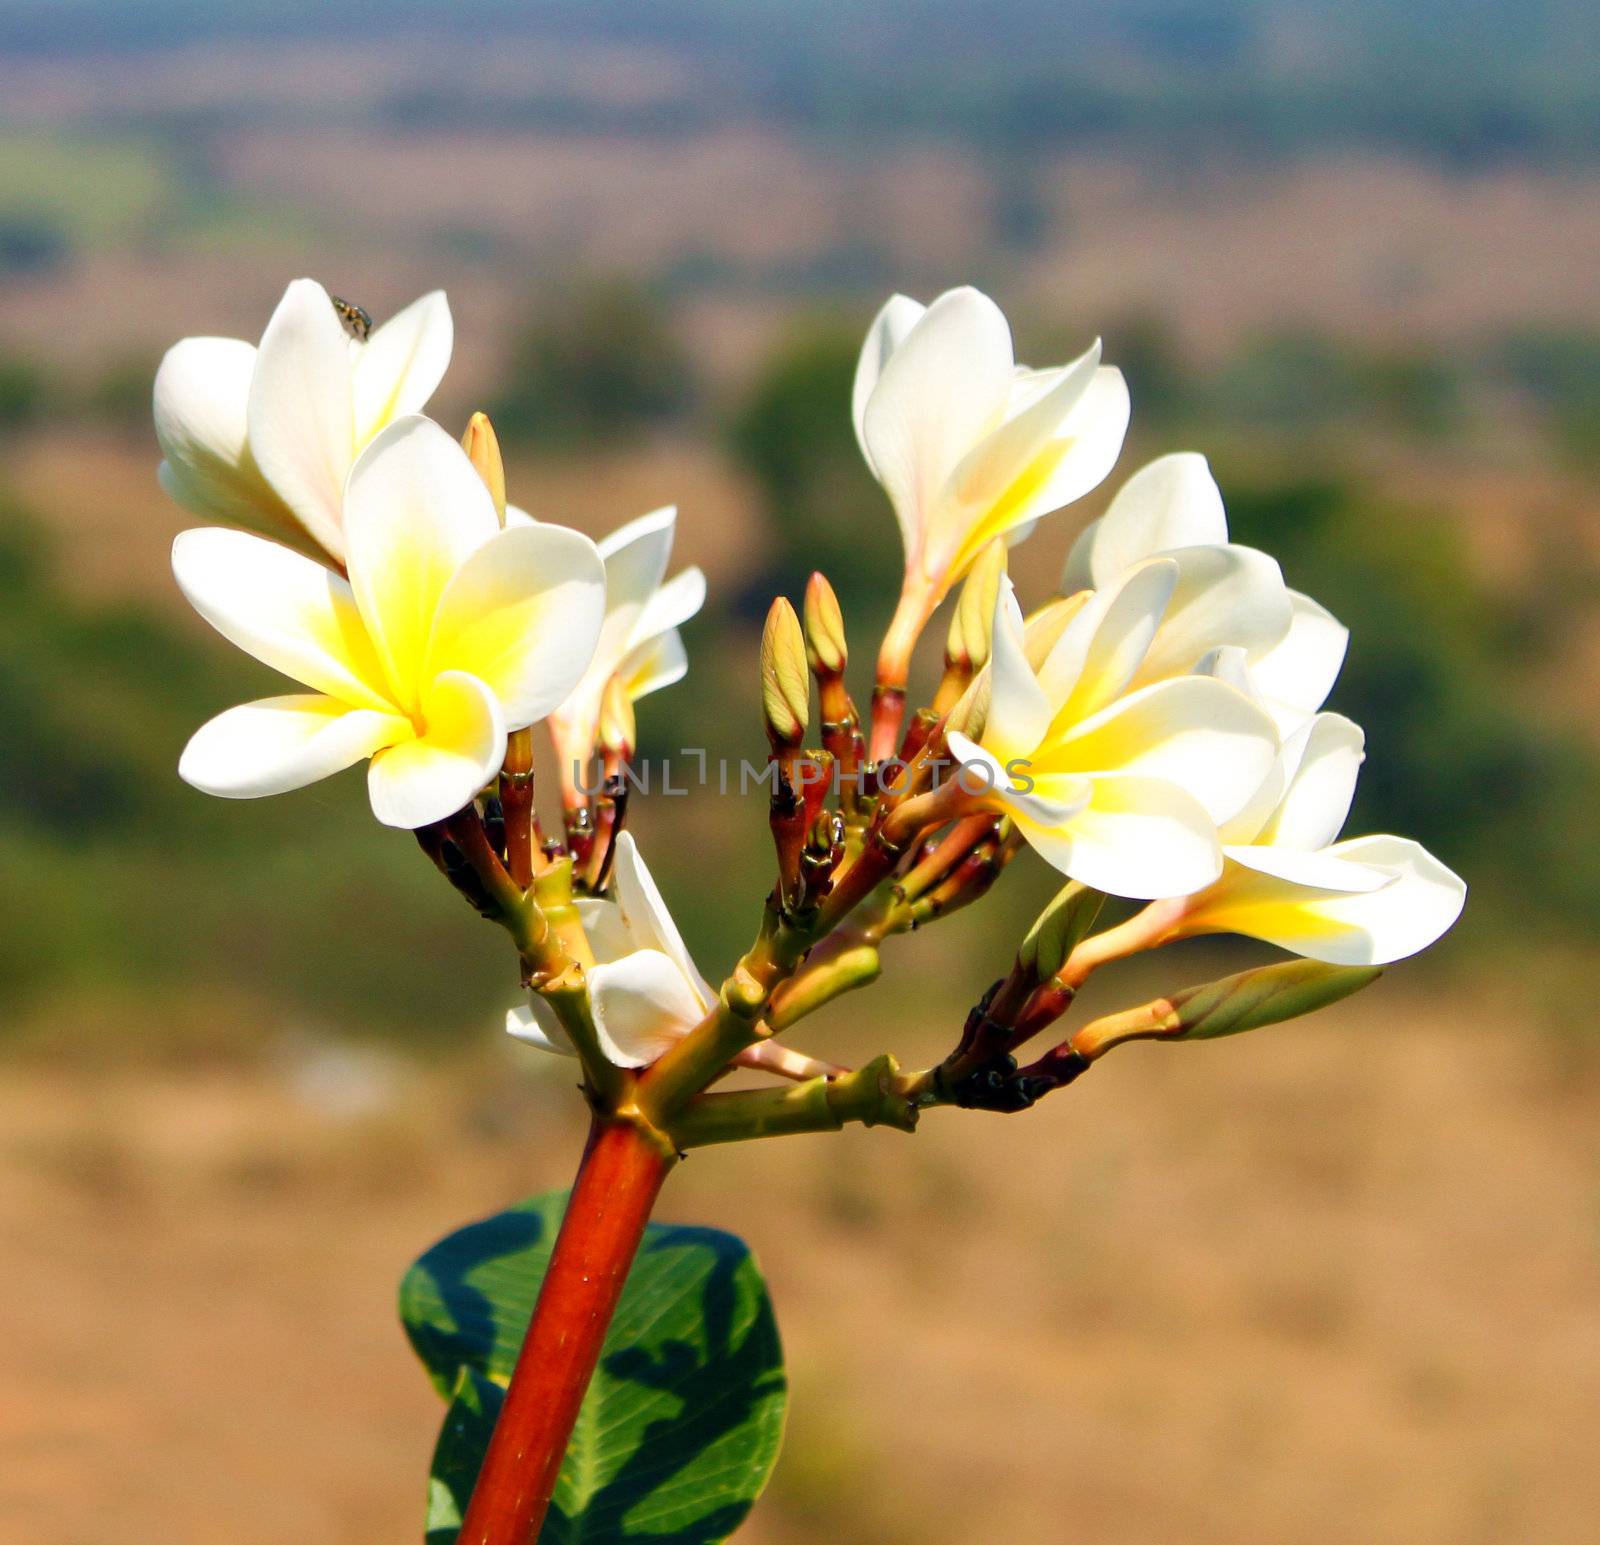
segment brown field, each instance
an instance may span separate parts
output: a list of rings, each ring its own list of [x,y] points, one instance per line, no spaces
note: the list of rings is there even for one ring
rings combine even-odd
[[[62,578],[74,593],[94,598],[131,598],[159,608],[183,605],[172,580],[168,555],[173,535],[196,521],[166,497],[155,479],[160,453],[155,443],[72,428],[30,435],[16,443],[8,462],[5,486],[26,508],[44,519],[57,540]],[[699,563],[712,582],[728,586],[750,572],[763,553],[765,536],[750,489],[726,460],[702,444],[662,439],[611,454],[512,461],[509,476],[513,499],[541,518],[577,527],[598,536],[660,505],[676,502],[683,514],[674,553],[677,564]]]
[[[1315,1023],[1218,1047],[1132,1050],[1025,1119],[932,1112],[915,1139],[872,1131],[697,1155],[671,1180],[662,1215],[735,1227],[757,1246],[775,1293],[795,1386],[790,1435],[774,1486],[740,1537],[754,1545],[1105,1541],[1295,1542],[1299,1545],[1582,1545],[1600,1503],[1591,1439],[1600,1403],[1600,1237],[1595,1232],[1600,1071],[1591,1047],[1518,1026],[1492,1034],[1465,1009],[1387,989]],[[451,1070],[289,1042],[252,1062],[144,1065],[98,1050],[12,1066],[0,1087],[0,1284],[13,1328],[0,1349],[0,1497],[15,1545],[353,1544],[415,1537],[424,1464],[440,1410],[394,1325],[392,1287],[411,1254],[440,1232],[535,1188],[564,1183],[579,1134],[563,1071],[497,1048]]]

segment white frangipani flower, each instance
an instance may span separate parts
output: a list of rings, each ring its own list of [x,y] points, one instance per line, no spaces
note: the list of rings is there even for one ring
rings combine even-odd
[[[631,834],[625,831],[616,838],[609,898],[579,898],[575,904],[596,963],[585,972],[591,1014],[604,1055],[617,1066],[635,1068],[652,1062],[703,1019],[716,1000],[716,993],[698,971]],[[573,1054],[572,1042],[551,1006],[536,992],[528,1005],[508,1012],[507,1032],[542,1049]]]
[[[915,595],[922,622],[996,536],[1019,542],[1039,518],[1083,496],[1105,479],[1120,452],[1131,409],[1122,373],[1100,364],[1099,341],[1068,365],[1034,370],[1015,364],[1007,320],[992,300],[971,287],[947,291],[926,308],[902,294],[892,297],[873,322],[861,353],[852,393],[855,428],[864,458],[892,501],[905,547],[908,592]]]
[[[365,343],[348,335],[326,290],[310,278],[290,283],[257,347],[238,339],[199,337],[184,339],[167,351],[154,385],[155,428],[164,458],[158,473],[163,486],[180,505],[196,515],[254,529],[309,554],[343,563],[346,550],[341,511],[346,481],[359,453],[392,421],[420,412],[433,394],[451,358],[454,328],[443,291],[430,292],[373,330]]]
[[[368,788],[374,812],[385,824],[414,828],[444,819],[467,804],[502,766],[508,732],[540,720],[568,694],[592,658],[604,611],[604,573],[595,545],[577,532],[542,524],[501,529],[490,493],[458,443],[429,420],[415,416],[390,424],[356,461],[343,504],[349,580],[279,544],[242,532],[210,527],[181,533],[174,544],[173,567],[182,591],[204,618],[243,650],[312,690],[308,693],[271,698],[230,709],[199,729],[182,755],[179,774],[201,790],[226,797],[256,797],[300,787],[370,757]]]
[[[1415,841],[1386,834],[1336,840],[1348,814],[1364,754],[1362,730],[1342,715],[1317,714],[1286,742],[1271,774],[1249,806],[1222,828],[1225,871],[1213,885],[1182,902],[1180,920],[1167,938],[1219,932],[1243,933],[1317,960],[1340,965],[1381,965],[1416,953],[1436,941],[1455,922],[1464,905],[1466,884]]]
[[[1218,648],[1239,650],[1250,689],[1287,735],[1325,702],[1343,662],[1348,631],[1314,601],[1286,588],[1277,561],[1256,550],[1230,542],[1221,494],[1202,455],[1178,452],[1155,459],[1127,480],[1104,515],[1085,528],[1069,555],[1062,582],[1063,594],[1112,586],[1135,566],[1152,557],[1170,558],[1180,566],[1178,586],[1134,685],[1192,671]]]
[[[606,688],[617,677],[629,703],[681,679],[687,670],[687,656],[678,629],[701,609],[706,595],[706,577],[694,565],[665,580],[675,530],[676,508],[667,506],[631,521],[599,541],[598,549],[605,566],[606,615],[591,663],[570,695],[550,716],[564,784],[571,782],[592,754]]]
[[[947,738],[969,792],[990,785],[983,801],[1013,817],[1021,834],[1053,867],[1099,890],[1135,898],[1173,897],[1197,890],[1217,879],[1223,865],[1217,825],[1237,815],[1268,775],[1279,745],[1272,721],[1247,695],[1215,678],[1188,674],[1131,687],[1179,589],[1180,565],[1169,557],[1140,563],[1113,587],[1085,598],[1036,668],[1029,664],[1023,620],[1008,580],[996,606],[987,709],[980,745],[956,731]]]
[[[625,831],[616,840],[608,898],[580,897],[575,903],[595,964],[584,971],[591,1016],[602,1053],[618,1067],[639,1068],[653,1062],[692,1030],[716,1005],[717,993],[701,976],[631,834]],[[528,1005],[508,1011],[505,1028],[513,1037],[544,1050],[575,1056],[572,1040],[548,1001],[534,992]],[[801,1077],[813,1076],[830,1068],[769,1040],[741,1052],[738,1063]]]

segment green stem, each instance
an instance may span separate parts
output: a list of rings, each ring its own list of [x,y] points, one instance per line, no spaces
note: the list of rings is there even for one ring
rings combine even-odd
[[[860,943],[845,948],[823,961],[809,963],[774,994],[767,1022],[774,1033],[780,1033],[841,995],[869,984],[877,978],[881,970],[879,950],[874,943]]]
[[[752,1139],[837,1130],[850,1123],[888,1125],[907,1132],[915,1130],[918,1113],[893,1057],[885,1053],[856,1071],[833,1079],[820,1078],[789,1088],[767,1088],[699,1096],[673,1120],[668,1131],[679,1150]]]

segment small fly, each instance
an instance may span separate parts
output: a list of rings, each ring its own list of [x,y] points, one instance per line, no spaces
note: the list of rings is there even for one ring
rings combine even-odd
[[[348,334],[358,341],[365,343],[369,338],[372,328],[372,320],[370,314],[362,307],[336,296],[329,296],[335,311]]]

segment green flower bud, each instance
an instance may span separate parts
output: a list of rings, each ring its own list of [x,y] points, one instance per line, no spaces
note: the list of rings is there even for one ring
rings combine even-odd
[[[1306,959],[1257,968],[1220,980],[1182,990],[1162,999],[1091,1022],[1071,1038],[1071,1047],[1092,1061],[1123,1041],[1139,1039],[1201,1040],[1241,1033],[1302,1016],[1346,997],[1377,979],[1382,968],[1334,966]]]
[[[1047,981],[1057,973],[1076,947],[1094,926],[1105,900],[1104,894],[1073,880],[1062,889],[1035,921],[1019,948],[1018,960],[1037,982]]]

